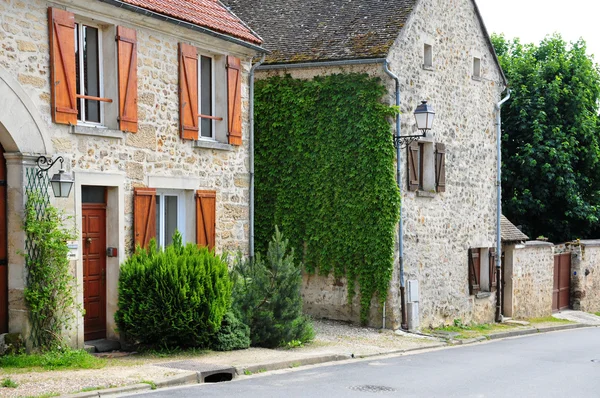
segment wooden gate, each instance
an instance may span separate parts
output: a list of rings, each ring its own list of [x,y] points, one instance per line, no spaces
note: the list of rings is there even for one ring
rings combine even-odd
[[[570,286],[571,264],[571,253],[564,253],[554,255],[554,281],[552,303],[552,308],[553,312],[559,311],[566,308],[569,308],[570,302]]]

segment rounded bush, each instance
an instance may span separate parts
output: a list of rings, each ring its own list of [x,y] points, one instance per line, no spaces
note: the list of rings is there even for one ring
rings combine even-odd
[[[211,344],[211,348],[216,351],[228,351],[248,348],[251,342],[250,337],[250,328],[238,319],[232,312],[227,312],[223,318],[221,328],[214,336]]]
[[[119,281],[119,308],[115,315],[115,319],[121,334],[132,343],[158,347],[208,347],[212,336],[220,329],[222,320],[230,305],[232,285],[228,273],[228,267],[223,258],[217,256],[206,248],[200,248],[194,244],[182,245],[181,236],[176,233],[173,245],[168,246],[165,250],[157,250],[155,242],[151,241],[148,249],[137,248],[135,253],[121,266]]]

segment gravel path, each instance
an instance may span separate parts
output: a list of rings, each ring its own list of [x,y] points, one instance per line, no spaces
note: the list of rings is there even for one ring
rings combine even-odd
[[[105,368],[92,370],[64,371],[51,371],[24,373],[8,373],[0,368],[0,380],[9,378],[18,384],[17,388],[0,388],[0,397],[33,397],[48,394],[65,394],[79,392],[83,389],[118,387],[162,378],[186,372],[157,366],[157,364],[185,359],[213,364],[239,366],[286,361],[331,354],[363,356],[385,353],[434,345],[439,341],[398,335],[391,331],[360,327],[341,322],[314,320],[316,336],[315,341],[302,347],[291,349],[279,349],[273,350],[258,348],[229,352],[210,352],[196,356],[180,355],[163,358],[141,355],[135,355],[119,358],[107,358],[108,363]]]

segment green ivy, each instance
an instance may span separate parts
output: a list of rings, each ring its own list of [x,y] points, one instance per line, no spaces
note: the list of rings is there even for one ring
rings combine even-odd
[[[264,253],[277,224],[289,239],[291,245],[309,272],[326,275],[332,272],[336,277],[347,276],[349,300],[354,296],[356,282],[360,288],[361,322],[367,323],[371,300],[376,295],[382,303],[385,299],[393,269],[395,229],[399,215],[400,197],[394,175],[394,148],[392,142],[390,118],[396,114],[396,108],[383,103],[382,98],[387,92],[380,79],[361,74],[337,74],[306,80],[293,79],[289,76],[270,78],[256,82],[256,250]]]

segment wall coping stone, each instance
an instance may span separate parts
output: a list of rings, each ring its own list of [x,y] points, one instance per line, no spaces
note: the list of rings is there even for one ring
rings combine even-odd
[[[525,246],[530,247],[537,247],[535,246],[544,247],[550,247],[554,246],[554,244],[550,242],[540,241],[527,241],[526,243],[525,241]]]
[[[600,240],[580,240],[579,243],[581,246],[592,247],[599,247],[600,245]]]

